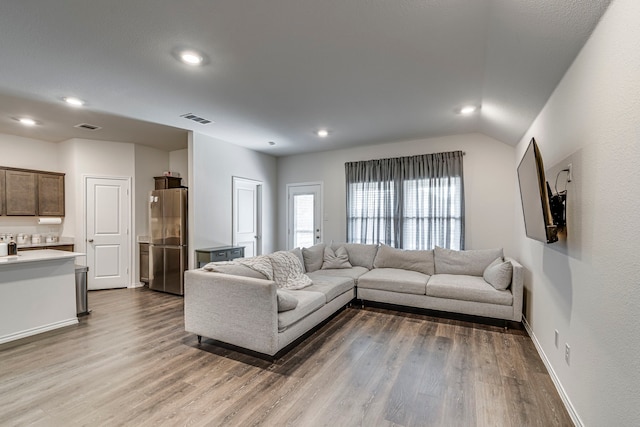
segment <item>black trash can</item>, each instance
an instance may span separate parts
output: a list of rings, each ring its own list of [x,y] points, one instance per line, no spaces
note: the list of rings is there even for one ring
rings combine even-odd
[[[85,315],[90,313],[90,310],[88,308],[87,285],[87,275],[88,267],[80,265],[75,265],[75,273],[76,295],[76,301],[77,315]]]

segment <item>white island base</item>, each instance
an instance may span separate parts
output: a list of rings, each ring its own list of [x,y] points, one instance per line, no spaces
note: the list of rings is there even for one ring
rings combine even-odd
[[[0,257],[0,344],[70,325],[77,324],[75,278],[75,257],[85,254],[58,250],[20,251],[18,256],[8,257]]]

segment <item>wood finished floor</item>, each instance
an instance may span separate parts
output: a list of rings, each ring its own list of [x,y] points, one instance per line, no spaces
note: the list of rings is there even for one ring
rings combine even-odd
[[[182,298],[141,288],[90,292],[88,301],[93,314],[82,318],[80,324],[0,346],[0,426],[32,425],[41,426],[155,426],[159,425],[218,426],[564,426],[573,425],[529,337],[522,331],[444,319],[377,308],[347,308],[275,363],[212,345],[207,339],[199,347],[195,336],[184,331]]]

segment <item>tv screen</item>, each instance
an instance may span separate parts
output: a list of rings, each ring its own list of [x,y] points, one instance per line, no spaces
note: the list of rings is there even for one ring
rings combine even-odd
[[[549,192],[546,180],[545,175],[542,157],[536,142],[533,137],[517,169],[526,233],[527,237],[546,243],[552,243],[558,241],[557,232],[557,227],[553,221],[550,209],[549,200]]]

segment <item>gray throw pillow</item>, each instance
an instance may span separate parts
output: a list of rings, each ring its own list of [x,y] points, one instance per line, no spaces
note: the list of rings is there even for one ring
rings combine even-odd
[[[433,250],[408,250],[396,249],[386,245],[382,245],[378,248],[374,263],[374,268],[395,268],[416,271],[428,275],[434,275],[434,259]]]
[[[503,248],[480,250],[466,250],[460,251],[447,249],[435,246],[435,274],[456,274],[478,276],[483,276],[484,270],[497,258],[503,256]]]
[[[340,269],[351,268],[352,266],[349,261],[349,257],[347,252],[345,248],[343,247],[338,248],[334,253],[333,249],[327,246],[324,250],[324,261],[321,269]]]
[[[353,266],[359,266],[364,267],[370,270],[372,269],[378,248],[378,245],[372,244],[344,243],[339,243],[331,242],[331,248],[335,251],[340,247],[344,247],[348,253],[349,261]]]
[[[497,257],[484,271],[483,276],[484,280],[498,290],[505,290],[510,286],[512,278],[513,268],[511,262],[505,260],[501,257]]]
[[[324,252],[325,244],[321,243],[315,245],[308,248],[302,248],[302,252],[304,261],[305,272],[312,272],[321,269],[323,263],[324,257]]]
[[[279,290],[276,291],[277,295],[277,302],[278,312],[290,311],[296,308],[298,304],[298,299],[294,296],[289,293]]]

